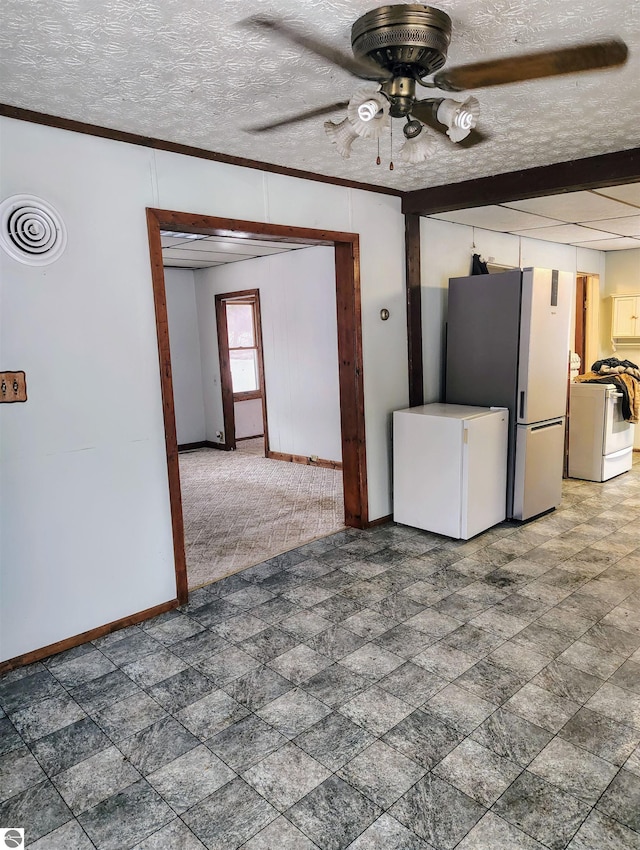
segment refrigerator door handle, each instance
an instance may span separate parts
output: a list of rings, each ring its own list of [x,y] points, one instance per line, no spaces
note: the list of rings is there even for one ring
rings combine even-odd
[[[556,420],[542,424],[530,427],[531,432],[559,426],[564,426],[564,418]]]
[[[520,391],[519,414],[519,419],[523,420],[525,417],[525,391]]]

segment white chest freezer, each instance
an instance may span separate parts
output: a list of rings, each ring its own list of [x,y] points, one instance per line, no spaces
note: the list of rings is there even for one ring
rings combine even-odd
[[[504,520],[506,516],[506,496],[508,421],[508,410],[463,405],[435,403],[398,411],[393,413],[393,449],[394,521],[455,538],[467,539]]]
[[[622,393],[615,384],[593,383],[584,382],[570,384],[569,449],[568,477],[602,482],[631,469],[633,458],[634,426],[622,417]]]

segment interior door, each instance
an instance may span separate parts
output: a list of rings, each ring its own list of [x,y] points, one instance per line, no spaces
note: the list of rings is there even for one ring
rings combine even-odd
[[[257,436],[264,436],[265,456],[268,451],[268,438],[265,383],[262,347],[259,290],[248,290],[241,292],[227,293],[215,295],[224,425],[224,448],[234,450],[237,440],[253,435],[236,432],[236,415],[240,412],[237,406],[249,403],[259,405],[261,412],[249,411],[252,415],[246,417],[250,426],[252,420],[261,422]]]

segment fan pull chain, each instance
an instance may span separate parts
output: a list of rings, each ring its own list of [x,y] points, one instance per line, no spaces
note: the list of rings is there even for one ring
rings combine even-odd
[[[381,163],[380,150],[380,140],[378,136],[377,145],[377,152],[376,165],[380,165]]]
[[[394,171],[393,156],[393,122],[391,119],[390,124],[390,159],[389,170]]]

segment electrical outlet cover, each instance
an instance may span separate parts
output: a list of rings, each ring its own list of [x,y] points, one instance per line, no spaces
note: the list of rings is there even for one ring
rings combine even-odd
[[[27,401],[26,375],[24,371],[10,372],[0,372],[0,403],[4,403],[23,402]]]

